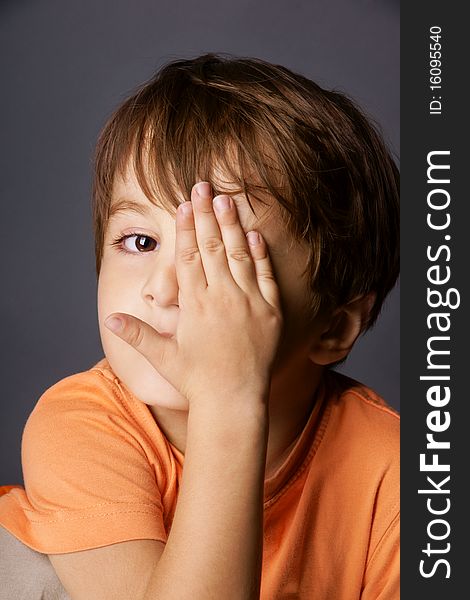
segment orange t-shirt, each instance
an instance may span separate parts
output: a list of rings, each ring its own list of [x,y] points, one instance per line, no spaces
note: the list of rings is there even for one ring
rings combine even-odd
[[[261,599],[266,600],[293,598],[323,600],[395,600],[399,598],[399,417],[375,392],[336,372],[327,372],[317,394],[318,400],[304,429],[285,461],[274,475],[265,481],[265,521]],[[125,389],[104,358],[89,370],[63,379],[44,393],[29,418],[23,435],[22,458],[26,493],[22,488],[12,489],[0,498],[0,524],[30,547],[42,553],[51,554],[85,550],[133,539],[155,539],[166,543],[175,510],[184,457],[164,436],[148,407]]]

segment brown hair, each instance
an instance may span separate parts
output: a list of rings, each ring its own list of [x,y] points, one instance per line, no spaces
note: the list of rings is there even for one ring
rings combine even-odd
[[[148,198],[171,212],[180,203],[175,188],[189,201],[192,187],[197,180],[211,181],[215,193],[225,192],[215,183],[214,166],[218,164],[245,195],[251,207],[250,197],[262,201],[267,193],[277,200],[287,229],[294,238],[305,243],[310,250],[305,272],[311,296],[312,317],[325,308],[335,308],[360,295],[373,291],[378,295],[369,320],[369,327],[375,322],[385,298],[396,282],[399,271],[399,179],[398,170],[379,133],[351,100],[341,93],[324,90],[312,81],[283,67],[252,58],[239,58],[226,55],[206,54],[194,59],[173,61],[167,64],[120,106],[104,127],[97,143],[93,192],[93,211],[95,234],[96,268],[99,273],[114,178],[117,172],[123,174],[131,156],[139,184]]]

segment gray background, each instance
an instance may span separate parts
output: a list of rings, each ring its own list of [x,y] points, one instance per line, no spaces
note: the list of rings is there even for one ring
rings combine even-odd
[[[0,59],[3,89],[0,98],[1,140],[1,336],[0,484],[21,483],[20,442],[25,421],[43,391],[63,377],[87,369],[103,356],[97,328],[92,230],[90,206],[91,158],[97,135],[111,111],[139,84],[151,76],[156,67],[171,59],[191,57],[209,51],[259,57],[286,66],[316,80],[319,84],[347,92],[380,124],[394,156],[399,154],[399,2],[392,0],[338,0],[178,1],[82,0],[78,2],[59,0],[0,0]],[[377,389],[394,406],[399,408],[399,288],[394,289],[374,330],[361,339],[341,370]]]

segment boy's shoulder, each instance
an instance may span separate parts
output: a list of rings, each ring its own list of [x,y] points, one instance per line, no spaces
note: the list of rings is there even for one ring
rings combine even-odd
[[[329,412],[329,422],[327,430],[336,441],[344,444],[351,450],[355,448],[360,452],[369,454],[369,461],[375,456],[378,460],[382,460],[387,455],[390,460],[398,460],[400,440],[400,417],[397,411],[393,408],[374,390],[360,382],[336,371],[329,371],[325,376],[326,402]]]
[[[328,371],[325,375],[325,385],[327,392],[331,399],[336,403],[344,408],[350,408],[354,405],[356,409],[362,410],[372,418],[372,416],[399,425],[400,417],[398,411],[391,406],[383,397],[370,387],[346,375],[336,371]]]
[[[119,380],[112,370],[107,359],[103,357],[87,369],[82,371],[76,372],[66,376],[59,380],[48,388],[45,393],[53,392],[60,388],[61,389],[68,387],[94,384],[99,386],[100,382],[106,381],[112,384]]]
[[[116,376],[111,369],[106,358],[103,358],[86,370],[66,376],[52,385],[43,392],[36,405],[34,411],[50,408],[69,410],[78,405],[84,407],[88,404],[114,405],[119,406],[126,394]]]
[[[364,406],[368,406],[375,412],[389,415],[394,419],[400,420],[400,416],[397,410],[391,406],[382,396],[365,384],[337,371],[328,371],[324,376],[329,380],[327,385],[333,390],[339,393],[342,399],[354,397],[358,401]]]
[[[338,372],[330,371],[325,377],[325,389],[323,427],[320,443],[316,455],[315,468],[317,472],[317,480],[324,481],[334,492],[336,500],[341,504],[348,503],[351,498],[361,498],[362,515],[365,520],[373,518],[375,524],[371,536],[374,547],[390,524],[396,520],[399,509],[400,469],[400,421],[398,413],[378,394],[367,386]],[[358,508],[354,518],[358,519]]]
[[[108,455],[111,447],[115,448],[116,454],[128,452],[131,447],[139,449],[145,448],[144,454],[150,462],[162,457],[166,460],[169,454],[168,443],[162,431],[150,412],[149,407],[137,398],[122,382],[110,366],[105,357],[86,370],[66,376],[44,391],[29,416],[23,432],[22,445],[25,454],[41,452],[49,454],[69,456],[74,451],[74,447],[81,448],[85,442],[90,450],[103,451],[103,446],[107,444]]]
[[[59,444],[61,434],[67,435],[67,440],[72,439],[73,435],[79,436],[87,431],[96,433],[105,431],[118,433],[124,429],[134,435],[155,425],[144,405],[122,384],[109,365],[105,357],[86,370],[72,374],[61,379],[45,390],[39,398],[28,418],[24,431],[23,440],[34,440],[34,446],[46,434],[48,438],[55,439],[55,444]]]

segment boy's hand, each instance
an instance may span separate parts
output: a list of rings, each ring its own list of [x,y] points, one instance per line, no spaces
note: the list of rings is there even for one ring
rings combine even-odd
[[[267,402],[272,366],[281,334],[282,320],[279,291],[274,276],[266,244],[260,234],[251,231],[245,237],[235,204],[228,196],[217,196],[213,202],[209,183],[201,182],[193,187],[191,201],[178,206],[176,221],[176,271],[179,288],[179,318],[175,336],[171,339],[162,336],[148,324],[128,314],[115,313],[107,318],[106,324],[112,331],[142,354],[163,377],[188,399],[190,405],[203,403],[208,396],[218,398],[221,408],[225,400],[230,403],[256,398]],[[247,242],[258,235],[260,243]]]

